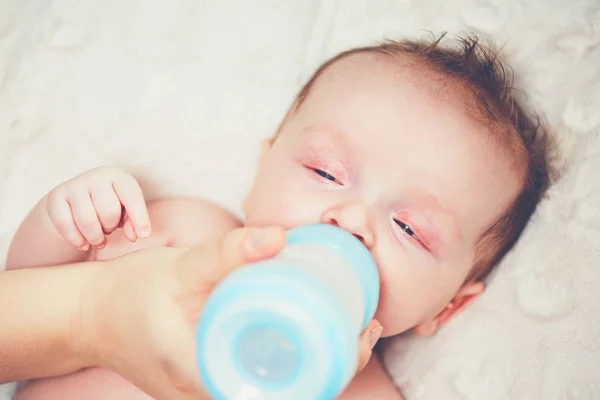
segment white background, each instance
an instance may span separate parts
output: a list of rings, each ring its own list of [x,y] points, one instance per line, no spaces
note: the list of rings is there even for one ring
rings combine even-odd
[[[527,95],[528,104],[543,112],[561,142],[563,177],[555,186],[519,245],[504,262],[483,299],[434,338],[422,342],[407,338],[394,341],[386,352],[386,364],[408,399],[548,399],[600,399],[600,310],[600,271],[598,263],[600,248],[600,145],[597,136],[600,119],[600,9],[597,1],[547,0],[433,0],[261,1],[139,0],[0,0],[0,268],[14,230],[34,203],[55,185],[92,167],[105,164],[122,165],[139,175],[151,196],[177,194],[205,196],[236,212],[253,173],[260,140],[273,132],[301,84],[324,59],[348,47],[383,39],[426,35],[425,29],[438,33],[477,32],[498,42],[517,74],[517,84]]]

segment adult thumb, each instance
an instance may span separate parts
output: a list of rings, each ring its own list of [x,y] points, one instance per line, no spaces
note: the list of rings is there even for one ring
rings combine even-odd
[[[263,228],[240,228],[232,231],[220,240],[218,248],[219,252],[219,261],[218,271],[214,271],[218,275],[226,274],[244,264],[259,261],[273,256],[279,252],[285,245],[285,231],[279,227],[267,227]]]
[[[215,283],[234,270],[248,263],[259,261],[274,256],[285,246],[285,231],[279,227],[267,227],[265,228],[241,228],[235,229],[216,239],[211,240],[190,249],[185,253],[184,259],[180,261],[193,270],[195,274],[200,273],[203,279],[209,282]]]

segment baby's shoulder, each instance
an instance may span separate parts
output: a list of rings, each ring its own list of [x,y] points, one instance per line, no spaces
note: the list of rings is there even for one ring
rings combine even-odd
[[[181,247],[194,246],[208,239],[219,236],[242,225],[239,219],[220,205],[201,198],[166,198],[152,201],[147,204],[153,232],[159,232],[165,238],[166,246]]]

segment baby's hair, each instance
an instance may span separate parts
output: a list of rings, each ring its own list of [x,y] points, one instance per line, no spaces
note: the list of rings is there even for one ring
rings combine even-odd
[[[438,39],[389,41],[373,46],[352,49],[341,53],[324,63],[312,76],[299,93],[293,108],[298,109],[309,94],[315,82],[324,71],[335,62],[352,55],[369,53],[381,56],[404,67],[416,66],[430,75],[440,77],[456,89],[456,94],[464,104],[465,110],[474,122],[486,128],[512,163],[525,170],[523,185],[513,202],[495,222],[479,236],[476,245],[476,255],[473,268],[466,281],[483,280],[516,243],[549,185],[549,138],[537,118],[529,117],[514,96],[512,70],[508,72],[497,52],[479,43],[478,38],[474,36],[458,37],[455,47],[445,47],[440,44],[445,34]]]

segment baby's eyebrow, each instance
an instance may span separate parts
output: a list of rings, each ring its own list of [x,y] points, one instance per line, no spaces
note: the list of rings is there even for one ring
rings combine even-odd
[[[309,137],[315,137],[333,141],[334,142],[339,144],[350,145],[348,144],[354,145],[351,139],[344,131],[339,128],[334,127],[329,125],[310,125],[305,127],[302,131],[303,134]]]
[[[303,144],[308,144],[335,151],[342,153],[347,157],[354,158],[360,148],[354,140],[342,130],[333,126],[327,125],[310,125],[303,128],[301,132],[301,140]]]

